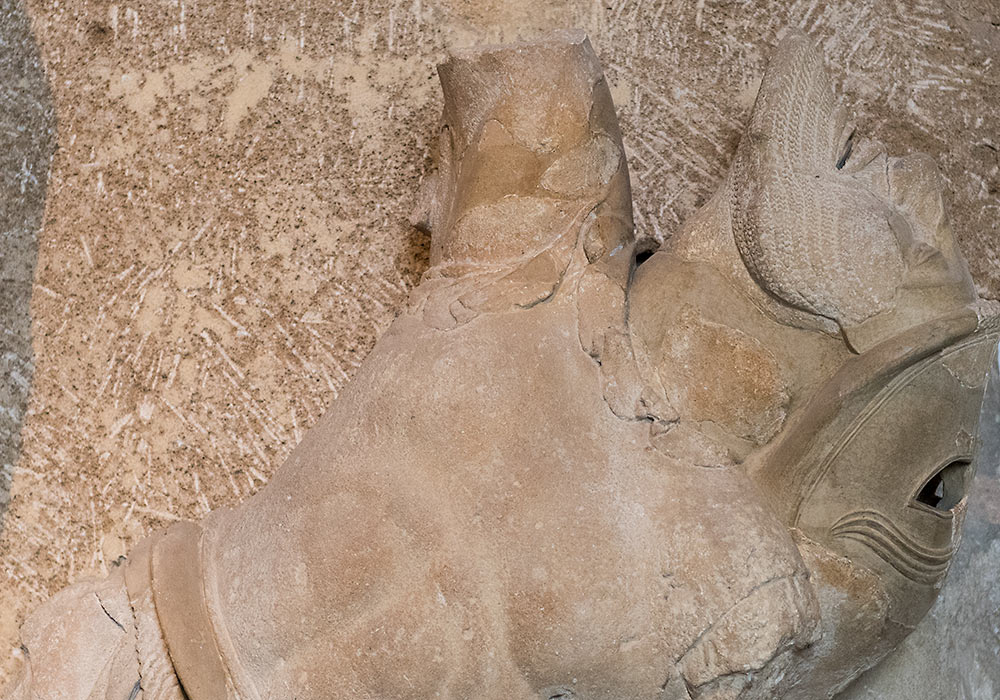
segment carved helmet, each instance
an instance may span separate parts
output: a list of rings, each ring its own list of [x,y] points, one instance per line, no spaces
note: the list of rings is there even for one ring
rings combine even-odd
[[[838,107],[820,53],[804,35],[794,33],[782,42],[769,66],[726,188],[733,237],[745,268],[767,295],[763,305],[779,323],[841,335],[853,355],[789,416],[777,438],[751,458],[748,469],[771,500],[783,521],[806,537],[880,575],[890,596],[889,620],[908,628],[917,623],[933,603],[957,545],[972,471],[987,370],[1000,334],[997,305],[979,301],[947,220],[939,174],[931,158],[920,154],[888,159],[881,145],[857,137]]]

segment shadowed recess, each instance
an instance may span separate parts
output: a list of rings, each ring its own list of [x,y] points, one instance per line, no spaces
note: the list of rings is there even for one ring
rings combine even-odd
[[[31,335],[30,301],[37,254],[37,234],[42,222],[48,173],[55,142],[54,116],[47,80],[24,6],[19,0],[0,0],[0,527],[9,502],[13,473],[21,448],[21,431],[30,389],[33,367]]]

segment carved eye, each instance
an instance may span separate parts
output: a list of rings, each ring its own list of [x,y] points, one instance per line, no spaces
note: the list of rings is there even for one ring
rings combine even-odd
[[[967,491],[967,485],[971,462],[969,458],[959,458],[948,463],[936,472],[927,480],[914,497],[915,502],[940,512],[948,512],[958,505],[965,496]]]

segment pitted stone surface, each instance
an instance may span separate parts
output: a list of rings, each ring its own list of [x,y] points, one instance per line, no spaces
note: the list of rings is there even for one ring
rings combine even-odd
[[[553,26],[581,26],[589,32],[613,86],[631,166],[640,235],[665,240],[721,182],[779,28],[791,22],[818,37],[835,79],[864,129],[896,151],[926,150],[941,164],[950,190],[953,225],[982,295],[997,298],[999,113],[990,105],[999,82],[998,17],[991,3],[776,3],[721,10],[709,2],[671,3],[373,2],[324,6],[257,3],[236,7],[143,3],[69,6],[65,3],[29,2],[61,125],[32,307],[37,369],[12,504],[0,547],[7,583],[0,591],[0,630],[9,647],[16,638],[14,620],[67,582],[104,568],[151,528],[241,500],[260,487],[347,380],[426,266],[427,239],[406,225],[439,108],[432,67],[450,46],[529,35]]]

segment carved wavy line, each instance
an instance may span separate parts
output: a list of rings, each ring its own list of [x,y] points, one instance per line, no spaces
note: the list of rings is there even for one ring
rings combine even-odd
[[[928,583],[932,583],[938,580],[947,570],[947,562],[934,567],[918,567],[911,562],[904,561],[903,556],[899,550],[894,549],[884,541],[871,537],[870,533],[853,530],[840,533],[836,537],[857,541],[870,549],[899,572],[911,580]]]
[[[873,511],[864,511],[847,514],[831,528],[831,535],[836,538],[852,539],[866,546],[903,575],[912,580],[925,583],[933,583],[942,577],[947,569],[953,554],[953,547],[931,548],[921,545],[900,531],[881,514]]]
[[[899,549],[908,552],[914,560],[929,566],[937,565],[942,561],[949,560],[953,552],[950,546],[937,548],[927,547],[917,542],[902,532],[882,514],[875,511],[857,511],[844,517],[833,526],[832,532],[852,530],[869,531],[877,532],[881,538],[886,539]]]

